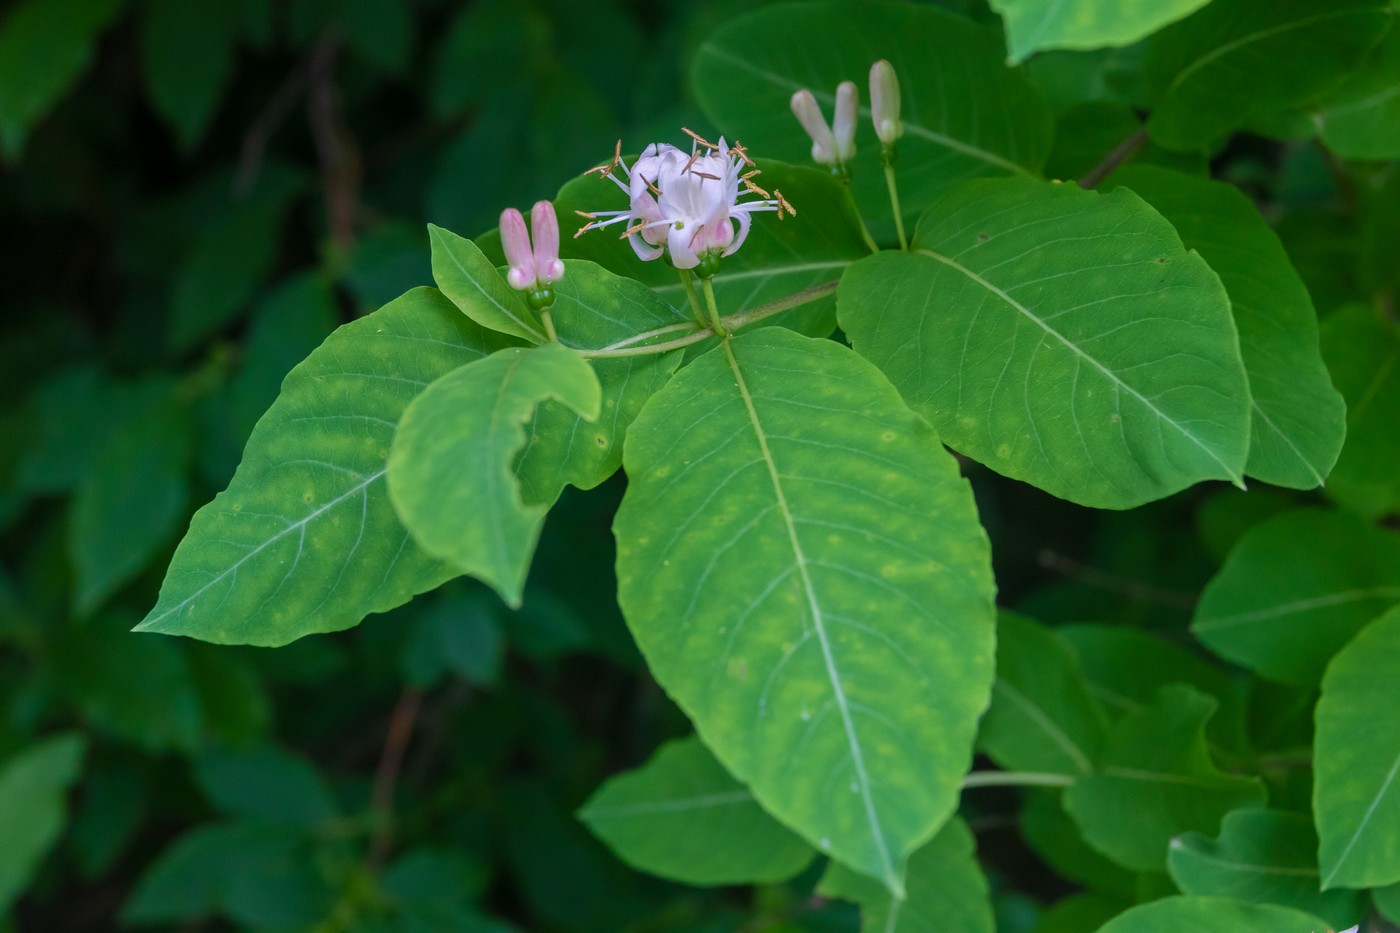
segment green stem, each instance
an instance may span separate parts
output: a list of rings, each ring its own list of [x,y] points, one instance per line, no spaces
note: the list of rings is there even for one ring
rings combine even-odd
[[[860,227],[860,231],[865,243],[872,253],[879,253],[879,247],[871,234],[858,206],[855,206],[853,197],[852,201],[854,210]],[[842,174],[841,179],[850,192],[851,184],[850,175],[848,172]]]
[[[643,346],[632,346],[639,340],[677,329],[677,324],[638,335],[597,350],[580,350],[580,354],[586,358],[612,358],[658,354],[689,346],[721,334],[709,326],[685,336],[665,342]],[[732,331],[791,309],[826,297],[835,291],[839,283],[831,281],[739,313],[720,318],[721,327],[726,331]]]
[[[704,311],[701,306],[694,286],[693,275],[688,269],[678,269],[677,271],[697,322],[702,328],[709,325]]]
[[[961,785],[963,789],[982,787],[1007,786],[1032,786],[1065,787],[1074,784],[1076,779],[1071,776],[1054,773],[990,771],[975,771],[966,775]]]
[[[884,163],[884,172],[901,249],[907,251],[909,248],[902,217],[893,164],[892,160],[886,159]]]
[[[701,280],[709,312],[711,329],[718,337],[724,337],[729,334],[719,313],[714,293],[712,277],[706,277]]]
[[[540,311],[540,318],[550,342],[558,342],[558,335],[553,322],[550,310],[547,308]]]

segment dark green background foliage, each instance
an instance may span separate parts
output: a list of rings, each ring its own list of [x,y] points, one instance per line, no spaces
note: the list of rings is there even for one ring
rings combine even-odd
[[[596,0],[18,0],[0,18],[0,623],[0,932],[115,929],[647,933],[938,931],[1029,933],[1303,930],[1400,922],[1400,614],[1400,324],[1400,31],[1385,0],[1176,0],[776,6]],[[996,675],[961,804],[932,839],[910,839],[940,802],[885,830],[913,846],[899,900],[838,843],[829,861],[798,830],[811,801],[775,808],[773,765],[707,721],[710,678],[653,626],[622,620],[610,527],[623,494],[620,426],[556,477],[544,439],[517,463],[533,523],[553,499],[521,597],[520,561],[453,567],[416,550],[384,580],[300,577],[327,605],[295,632],[274,606],[238,604],[199,618],[157,597],[193,513],[229,485],[258,419],[288,459],[316,460],[318,435],[285,429],[307,412],[363,415],[366,463],[430,442],[479,384],[446,381],[394,431],[414,393],[375,395],[373,412],[351,408],[341,351],[390,376],[397,359],[364,350],[384,334],[423,342],[416,375],[427,382],[512,341],[455,312],[465,268],[489,269],[498,212],[558,194],[561,213],[608,202],[576,176],[623,146],[735,131],[757,156],[803,162],[808,144],[786,109],[792,86],[829,92],[887,55],[907,82],[901,189],[916,252],[867,254],[840,186],[807,170],[773,167],[800,212],[780,229],[765,215],[729,268],[763,274],[760,290],[718,279],[722,302],[772,300],[846,274],[839,295],[777,320],[811,337],[833,333],[861,354],[779,330],[736,337],[730,359],[807,359],[874,398],[860,413],[899,427],[902,482],[943,509],[960,489],[952,462],[928,465],[913,440],[955,448],[989,540],[997,588]],[[1070,237],[1125,225],[1201,304],[1114,349],[1119,360],[1200,327],[1223,375],[1181,410],[1220,416],[1198,462],[1177,461],[1165,440],[1154,482],[1134,486],[1148,442],[1104,432],[1095,472],[1061,448],[1039,458],[1003,441],[1024,419],[1052,425],[1068,401],[1045,391],[979,425],[956,409],[940,367],[977,296],[961,297],[936,258],[1003,202]],[[597,233],[564,249],[574,263],[558,295],[565,343],[592,348],[627,336],[590,327],[586,313],[623,293],[644,328],[668,321],[678,290],[670,274]],[[619,377],[662,399],[635,422],[647,444],[706,446],[740,430],[682,392],[733,388],[715,351],[695,362],[676,352],[604,379],[604,412]],[[697,613],[724,620],[725,595],[642,553],[623,582],[623,608],[655,617],[684,586]],[[974,659],[930,641],[941,706],[977,706],[992,672],[988,630]],[[962,537],[939,556],[977,583],[939,603],[986,609],[985,544],[968,508],[946,506]],[[625,544],[665,530],[646,447],[627,451],[634,487],[617,529]],[[875,147],[865,128],[852,191],[877,240],[894,245]],[[575,354],[506,350],[580,378],[547,415],[567,425],[601,403]],[[910,788],[933,776],[956,791],[971,736],[931,736],[926,770],[900,775]],[[912,281],[932,327],[918,340],[884,325]],[[978,260],[994,271],[1044,244],[1013,229]],[[763,392],[819,400],[830,385],[754,379]],[[392,490],[397,510],[432,515],[442,502]],[[1123,261],[1113,240],[1079,254],[1086,267]],[[998,788],[995,768],[1036,775],[1045,787]],[[717,804],[711,816],[666,807],[692,797]],[[404,533],[385,501],[369,525]],[[217,538],[217,508],[195,532]]]

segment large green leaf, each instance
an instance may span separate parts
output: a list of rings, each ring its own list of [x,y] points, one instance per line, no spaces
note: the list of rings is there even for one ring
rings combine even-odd
[[[1358,923],[1364,916],[1366,904],[1363,892],[1340,890],[1320,892],[1316,832],[1308,815],[1280,811],[1246,808],[1225,815],[1218,840],[1199,833],[1188,833],[1173,840],[1167,866],[1175,883],[1186,894],[1228,896],[1251,902],[1280,904],[1311,912],[1328,920],[1332,928],[1339,929]]]
[[[1224,814],[1237,807],[1263,805],[1264,788],[1257,779],[1225,774],[1212,763],[1205,740],[1205,723],[1217,708],[1214,700],[1183,684],[1162,688],[1152,706],[1124,716],[1115,727],[1105,747],[1100,774],[1082,778],[1065,791],[1064,805],[1090,844],[1126,867],[1141,871],[1161,871],[1166,867],[1169,841],[1185,831],[1214,832]]]
[[[1379,316],[1374,309],[1359,304],[1346,306],[1324,320],[1321,330],[1321,347],[1332,376],[1347,402],[1347,438],[1326,490],[1335,501],[1368,517],[1378,517],[1400,509],[1400,431],[1394,430],[1400,407],[1400,328]]]
[[[1400,724],[1391,713],[1400,701],[1400,609],[1393,609],[1365,628],[1338,653],[1327,669],[1316,711],[1314,811],[1320,841],[1318,854],[1323,889],[1377,887],[1400,882]]]
[[[384,478],[394,429],[406,405],[433,380],[504,345],[504,339],[473,324],[434,289],[412,290],[374,314],[340,328],[286,378],[281,396],[252,432],[243,461],[227,489],[197,513],[168,570],[157,605],[138,628],[226,643],[284,644],[306,634],[353,627],[368,613],[386,611],[457,573],[415,546],[388,501]]]
[[[1344,513],[1316,510],[1295,510],[1260,524],[1246,533],[1202,594],[1191,625],[1193,633],[1213,651],[1264,676],[1299,686],[1312,686],[1318,683],[1330,658],[1368,622],[1400,600],[1400,537]]]
[[[1187,248],[1198,251],[1220,277],[1229,296],[1251,391],[1251,431],[1247,475],[1275,485],[1304,489],[1320,486],[1337,458],[1345,434],[1344,401],[1332,384],[1318,348],[1318,328],[1311,298],[1278,239],[1250,199],[1232,185],[1147,166],[1135,166],[1113,175],[1114,180],[1141,196],[1174,225]]]
[[[869,69],[877,59],[889,59],[899,77],[904,137],[900,140],[899,193],[906,216],[917,216],[941,189],[960,179],[989,175],[1035,175],[1052,144],[1052,119],[1048,106],[1020,73],[1005,66],[1002,38],[990,29],[932,6],[835,0],[771,5],[728,22],[701,44],[693,63],[693,85],[702,108],[731,140],[737,136],[755,153],[797,163],[808,161],[812,143],[789,111],[789,100],[797,89],[809,88],[830,115],[838,82],[854,80],[865,98]],[[889,217],[888,196],[878,156],[880,145],[867,128],[868,100],[862,100],[853,182],[856,199],[870,218]]]
[[[1009,61],[1014,64],[1043,49],[1084,49],[1128,45],[1193,12],[1210,0],[1118,0],[1112,3],[1104,3],[1097,0],[1071,0],[1048,3],[1043,0],[991,0],[991,5],[1004,19],[1010,53]]]
[[[640,870],[694,885],[711,885],[779,882],[793,876],[815,856],[810,846],[767,814],[745,787],[734,779],[696,737],[664,745],[642,768],[612,778],[591,797],[577,815],[625,862]]]
[[[8,907],[26,887],[39,862],[58,839],[67,820],[67,793],[78,779],[85,750],[85,741],[78,734],[62,734],[31,745],[0,763],[0,838],[5,841],[0,847],[0,914],[8,913]]]
[[[1185,250],[1172,226],[1125,188],[1106,195],[1022,179],[970,181],[951,192],[920,221],[910,253],[884,252],[851,266],[838,291],[838,317],[854,348],[882,368],[913,408],[928,417],[949,445],[997,470],[1080,504],[1121,509],[1166,496],[1204,478],[1240,479],[1248,449],[1249,392],[1225,290],[1200,257]]]
[[[88,65],[95,38],[121,8],[123,0],[27,0],[9,7],[0,20],[0,156],[17,163],[31,124],[45,115]]]
[[[900,890],[904,858],[953,810],[970,757],[976,719],[986,704],[992,680],[992,591],[987,545],[967,486],[925,422],[909,411],[878,371],[843,347],[775,327],[729,340],[687,367],[650,401],[629,434],[624,461],[630,484],[617,516],[619,601],[655,677],[695,722],[702,739],[770,812],[835,858]]]
[[[110,442],[95,460],[74,495],[69,543],[77,578],[74,593],[75,610],[82,615],[88,614],[122,584],[128,581],[172,538],[185,514],[188,491],[186,476],[192,442],[189,417],[172,393]]]
[[[1337,154],[1350,159],[1385,160],[1400,157],[1400,32],[1392,28],[1383,41],[1374,48],[1364,64],[1322,101],[1315,118],[1323,141]]]
[[[953,930],[963,933],[993,933],[995,926],[987,881],[975,857],[975,839],[964,821],[954,816],[933,838],[910,857],[906,882],[906,898],[894,899],[886,888],[838,863],[832,863],[819,883],[817,892],[861,904],[862,930],[866,933],[942,933]]]
[[[542,400],[555,398],[590,422],[598,417],[602,393],[593,371],[578,353],[556,342],[533,348],[508,348],[467,364],[438,379],[409,404],[396,431],[387,464],[390,498],[421,548],[490,584],[511,607],[521,605],[524,580],[549,505],[525,503],[512,463],[527,441],[525,426]]]
[[[195,761],[195,776],[206,798],[222,813],[262,822],[295,826],[314,827],[339,815],[340,809],[321,775],[309,761],[273,746],[265,746],[246,750],[206,749]]]
[[[1056,631],[1013,613],[1003,612],[998,617],[996,666],[997,670],[991,705],[981,723],[977,745],[1005,769],[1078,775],[1090,773],[1107,731],[1107,718],[1093,696],[1072,648]]]
[[[1322,933],[1327,929],[1325,923],[1316,917],[1293,909],[1273,905],[1255,904],[1223,897],[1193,896],[1179,896],[1160,899],[1132,908],[1099,929],[1098,933],[1180,933],[1188,930],[1192,933]]]
[[[1197,13],[1155,35],[1148,43],[1144,74],[1156,95],[1156,105],[1147,124],[1153,140],[1172,149],[1200,149],[1231,131],[1310,101],[1341,82],[1390,26],[1389,0],[1337,0],[1322,5],[1313,0],[1214,0]]]
[[[536,322],[521,293],[512,289],[474,243],[442,228],[429,224],[434,279],[440,290],[470,318],[483,327],[539,344],[546,339],[541,326]]]
[[[1063,808],[1063,790],[1031,787],[1023,792],[1024,805],[1019,815],[1020,832],[1031,850],[1056,872],[1088,889],[1137,899],[1141,886],[1141,875],[1122,866],[1088,844],[1079,829]]]
[[[773,162],[755,150],[756,162],[762,173],[753,180],[769,191],[779,190],[798,213],[780,218],[772,213],[757,213],[748,239],[736,253],[724,259],[713,284],[721,313],[732,314],[838,278],[850,263],[868,254],[849,190],[830,175],[809,167]],[[557,196],[564,255],[590,259],[614,273],[645,282],[689,320],[695,318],[675,269],[662,260],[643,262],[620,236],[620,225],[573,236],[589,220],[578,213],[627,209],[627,196],[609,180],[586,174],[565,184]],[[769,319],[812,336],[827,336],[834,328],[834,300],[828,298]]]
[[[567,483],[581,489],[593,488],[615,473],[621,464],[624,435],[648,398],[668,380],[681,361],[681,350],[664,353],[588,360],[603,390],[598,418],[589,422],[561,402],[545,401],[537,409],[515,467],[521,481],[525,503],[552,504]],[[597,350],[657,330],[665,331],[657,340],[693,331],[693,318],[677,310],[639,282],[613,274],[589,261],[566,260],[566,275],[554,286],[555,300],[552,312],[560,343],[578,350]]]

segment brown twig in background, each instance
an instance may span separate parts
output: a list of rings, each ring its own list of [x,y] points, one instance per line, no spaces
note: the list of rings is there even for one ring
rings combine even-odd
[[[240,149],[239,165],[235,178],[234,190],[239,197],[250,193],[255,185],[270,139],[292,112],[295,105],[308,91],[313,75],[325,68],[325,57],[332,55],[338,41],[333,33],[327,32],[313,45],[304,58],[299,61],[246,131]]]
[[[308,118],[320,165],[329,231],[335,246],[347,252],[353,247],[358,216],[359,193],[363,178],[362,162],[356,141],[344,121],[334,75],[339,43],[333,40],[327,43],[325,53],[313,60],[307,98]]]
[[[1133,132],[1115,147],[1096,165],[1078,180],[1079,187],[1087,189],[1095,188],[1099,184],[1115,169],[1145,146],[1148,140],[1148,133],[1145,126]]]
[[[392,844],[394,825],[394,798],[397,781],[404,758],[422,703],[423,695],[420,690],[410,688],[403,691],[392,713],[376,773],[371,796],[371,808],[377,819],[369,848],[368,863],[375,870],[381,865]]]
[[[1198,600],[1194,593],[1163,589],[1138,581],[1127,579],[1085,565],[1050,549],[1043,549],[1038,556],[1038,561],[1041,566],[1061,574],[1080,583],[1100,589],[1121,594],[1136,602],[1155,604],[1185,611],[1193,610]]]

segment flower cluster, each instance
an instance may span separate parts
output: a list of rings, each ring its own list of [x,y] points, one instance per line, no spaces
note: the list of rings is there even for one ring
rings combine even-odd
[[[746,240],[754,212],[796,213],[776,188],[771,194],[752,180],[760,173],[741,144],[728,145],[723,137],[715,144],[686,129],[693,142],[689,154],[667,143],[651,143],[630,168],[622,158],[620,141],[611,162],[591,169],[612,181],[628,194],[629,206],[626,210],[579,213],[590,221],[574,235],[622,222],[628,225],[623,234],[641,259],[652,260],[666,254],[673,265],[680,270],[699,269],[701,275],[711,274],[719,258],[733,254]],[[739,200],[745,194],[759,195],[757,199]]]
[[[814,162],[831,168],[844,177],[849,177],[850,165],[856,151],[854,140],[858,107],[857,88],[853,81],[845,81],[837,86],[832,124],[827,124],[815,96],[809,89],[803,88],[794,93],[790,101],[791,110],[812,141],[811,156]],[[890,62],[882,59],[872,65],[869,77],[872,122],[882,147],[882,158],[891,159],[894,144],[903,134],[903,126],[900,116],[900,95],[898,79]]]

